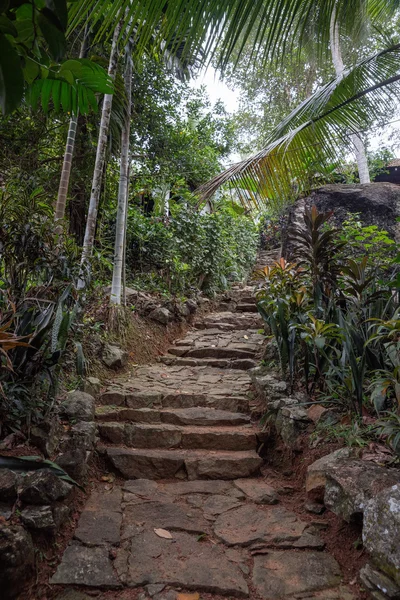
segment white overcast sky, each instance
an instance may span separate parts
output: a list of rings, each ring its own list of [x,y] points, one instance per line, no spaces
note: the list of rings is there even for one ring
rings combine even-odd
[[[196,79],[191,81],[190,85],[194,88],[198,88],[202,85],[206,86],[207,92],[210,99],[213,104],[220,99],[224,102],[226,109],[231,113],[235,112],[238,108],[239,102],[239,91],[229,89],[212,67],[208,67],[208,69]],[[389,140],[390,136],[394,133],[398,141],[398,147],[393,149],[395,154],[400,158],[400,121],[399,122],[391,124],[371,135],[369,147],[372,150],[376,150],[382,147],[389,145],[394,142]],[[400,120],[400,108],[398,112],[388,116],[388,121]],[[235,162],[241,159],[238,154],[230,156],[230,162]]]

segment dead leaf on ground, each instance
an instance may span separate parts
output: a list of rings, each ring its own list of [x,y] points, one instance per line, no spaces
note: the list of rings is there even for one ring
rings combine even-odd
[[[159,528],[155,528],[154,531],[157,536],[166,539],[173,539],[173,537],[170,532],[164,529]]]
[[[199,593],[194,593],[188,594],[182,593],[178,593],[176,599],[177,600],[200,600],[200,596]]]

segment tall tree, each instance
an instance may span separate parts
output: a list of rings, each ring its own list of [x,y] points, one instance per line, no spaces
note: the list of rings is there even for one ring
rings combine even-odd
[[[75,144],[79,113],[78,109],[76,113],[72,115],[70,120],[62,168],[59,187],[55,209],[55,219],[56,223],[64,219],[65,213],[67,196],[69,187],[70,175],[72,166],[72,162]],[[80,52],[80,58],[85,58],[87,51],[87,27],[86,27],[83,34],[83,39]]]
[[[81,261],[82,275],[78,284],[78,289],[83,289],[85,286],[84,276],[89,267],[89,260],[92,254],[95,234],[97,215],[101,189],[102,180],[106,156],[107,138],[109,130],[113,98],[113,94],[105,94],[104,96],[101,117],[92,185],[87,218]],[[114,32],[109,60],[108,75],[114,83],[117,68],[118,58],[118,42],[122,27],[122,18],[118,22]]]
[[[126,219],[128,196],[129,182],[130,140],[131,106],[132,104],[132,39],[130,38],[125,49],[125,70],[124,77],[127,100],[127,112],[121,136],[120,178],[119,180],[118,201],[116,225],[115,245],[114,256],[113,273],[110,300],[112,304],[121,305],[121,295],[122,279],[124,264],[124,247],[126,236]]]
[[[336,10],[333,10],[331,18],[330,29],[330,45],[333,63],[337,77],[341,77],[345,69],[341,51],[339,25],[336,14]],[[358,167],[360,183],[365,184],[370,183],[370,178],[367,157],[363,141],[359,133],[352,133],[350,136],[354,147],[356,159]]]

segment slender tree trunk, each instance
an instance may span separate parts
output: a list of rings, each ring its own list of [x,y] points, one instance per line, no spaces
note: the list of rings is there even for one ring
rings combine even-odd
[[[72,116],[70,120],[67,138],[60,181],[57,200],[55,208],[55,222],[64,219],[71,171],[72,165],[72,159],[74,150],[79,113],[77,110],[77,114]],[[84,58],[87,51],[87,28],[85,28],[80,53],[80,58]]]
[[[335,9],[332,13],[330,28],[330,42],[332,59],[336,74],[338,77],[344,72],[344,65],[341,50],[338,23],[336,19],[336,13]],[[350,135],[354,148],[359,174],[360,182],[361,184],[370,183],[370,178],[367,159],[364,144],[360,135],[356,133]]]
[[[132,48],[132,42],[128,41],[125,52],[126,67],[124,76],[127,101],[127,114],[121,137],[121,148],[120,175],[118,197],[114,259],[113,274],[110,299],[111,304],[121,305],[121,295],[123,264],[127,203],[129,173],[130,123],[131,116],[132,74],[132,60],[131,56]]]
[[[126,254],[127,232],[128,213],[129,201],[129,189],[130,179],[131,161],[131,157],[129,158],[128,175],[128,182],[126,199],[125,220],[124,234],[123,251],[123,260],[122,283],[122,301],[125,308],[127,304],[126,285]]]
[[[82,273],[78,285],[78,289],[83,289],[85,286],[84,275],[89,269],[89,260],[92,254],[96,225],[101,186],[106,154],[107,140],[109,129],[113,96],[112,94],[105,94],[103,102],[95,164],[90,197],[81,261]],[[112,44],[109,62],[108,73],[113,82],[114,81],[118,62],[118,39],[121,31],[122,23],[121,19],[115,29]]]

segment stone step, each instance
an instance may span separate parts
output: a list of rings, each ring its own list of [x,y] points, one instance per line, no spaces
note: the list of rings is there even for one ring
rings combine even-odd
[[[250,416],[247,414],[235,413],[217,409],[211,409],[200,407],[177,409],[150,409],[146,408],[134,409],[127,407],[101,406],[96,408],[96,418],[100,421],[127,421],[135,423],[166,423],[174,425],[203,426],[234,426],[248,424],[250,423]]]
[[[258,346],[254,347],[248,347],[245,349],[240,347],[236,347],[232,346],[224,348],[218,347],[208,346],[193,348],[190,346],[173,346],[168,349],[168,353],[179,357],[201,358],[234,359],[239,359],[252,358],[257,355],[259,348]]]
[[[246,384],[243,388],[243,395],[237,394],[233,396],[225,394],[220,395],[214,390],[215,396],[205,393],[182,391],[171,392],[163,396],[159,393],[133,394],[125,394],[121,389],[110,390],[101,395],[99,401],[102,406],[125,406],[136,409],[145,408],[192,408],[196,407],[217,408],[226,411],[244,413],[249,410],[249,398],[245,394],[248,386]],[[238,393],[240,389],[240,385],[238,382]]]
[[[253,313],[258,313],[257,305],[256,305],[254,301],[253,301],[249,303],[243,301],[236,306],[236,312]]]
[[[175,448],[236,451],[255,450],[257,446],[257,437],[252,426],[230,427],[209,427],[179,426],[168,424],[137,424],[118,422],[98,422],[98,431],[102,440],[114,444],[137,448],[164,448],[168,449]]]
[[[260,315],[252,312],[235,312],[223,311],[225,312],[212,313],[206,316],[200,321],[195,322],[195,327],[199,329],[215,328],[220,329],[222,325],[229,325],[231,330],[252,329],[259,329],[264,325]]]
[[[177,357],[173,355],[167,355],[160,357],[159,361],[166,365],[196,366],[200,367],[203,366],[207,366],[222,369],[249,370],[255,368],[258,364],[258,362],[250,358],[232,359],[205,358],[203,359],[191,357]]]
[[[126,479],[173,479],[173,478],[194,480],[199,479],[219,479],[230,480],[257,475],[263,462],[255,451],[215,451],[199,450],[129,449],[121,447],[110,447],[105,449],[105,453],[115,469]]]

